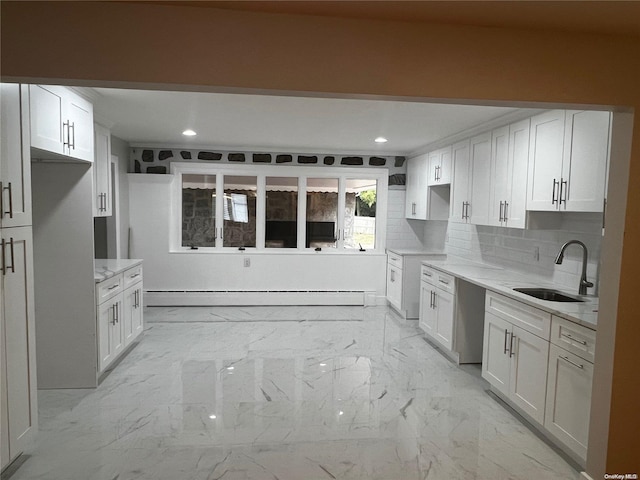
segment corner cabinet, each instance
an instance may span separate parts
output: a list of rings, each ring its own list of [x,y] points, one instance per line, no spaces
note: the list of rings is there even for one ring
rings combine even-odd
[[[72,159],[89,162],[94,162],[93,105],[66,87],[58,86],[30,85],[30,114],[31,146],[34,150],[34,157],[46,159]]]
[[[429,161],[428,180],[428,186],[451,184],[452,147],[448,146],[428,154]]]
[[[94,131],[95,159],[93,167],[94,182],[93,183],[93,217],[104,217],[112,215],[112,190],[111,167],[111,134],[108,129],[98,124],[94,124]]]
[[[410,319],[418,319],[420,311],[420,285],[418,280],[422,261],[444,258],[443,254],[434,253],[408,252],[399,251],[387,251],[388,260],[387,265],[387,301],[403,318]]]
[[[119,272],[112,276],[96,283],[96,315],[98,338],[98,375],[103,374],[113,362],[126,352],[135,340],[140,336],[144,329],[142,308],[143,304],[143,284],[142,265],[138,264],[126,269],[115,267],[104,269]],[[103,260],[96,260],[101,263],[110,262]],[[123,262],[127,262],[114,260],[111,262]]]
[[[593,111],[555,110],[531,118],[531,132],[528,177],[528,185],[527,210],[538,211],[602,212],[604,202],[607,166],[609,155],[609,129],[611,116],[609,112]]]

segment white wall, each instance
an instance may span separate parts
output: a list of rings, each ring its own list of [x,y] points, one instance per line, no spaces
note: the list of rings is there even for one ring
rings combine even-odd
[[[374,292],[381,298],[385,296],[386,274],[386,255],[382,253],[303,252],[287,253],[255,253],[235,251],[218,253],[192,252],[169,253],[170,228],[172,220],[173,192],[171,175],[132,174],[128,175],[130,223],[132,228],[132,244],[131,257],[144,259],[144,274],[145,290],[349,290]],[[243,267],[245,258],[249,258],[251,267]]]

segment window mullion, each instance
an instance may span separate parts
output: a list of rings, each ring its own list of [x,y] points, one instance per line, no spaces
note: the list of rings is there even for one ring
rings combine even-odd
[[[298,196],[297,229],[297,249],[306,249],[306,219],[307,211],[306,213],[307,205],[307,176],[298,176],[298,188],[299,192]]]
[[[266,213],[266,175],[257,175],[256,196],[257,194],[256,203],[256,249],[265,249]]]

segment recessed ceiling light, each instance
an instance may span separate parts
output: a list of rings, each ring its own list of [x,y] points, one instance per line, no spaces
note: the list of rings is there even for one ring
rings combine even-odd
[[[377,137],[374,141],[377,143],[386,143],[388,140],[386,138],[382,137]]]
[[[195,131],[191,129],[188,129],[184,131],[181,133],[185,136],[195,136],[196,134],[196,132]]]

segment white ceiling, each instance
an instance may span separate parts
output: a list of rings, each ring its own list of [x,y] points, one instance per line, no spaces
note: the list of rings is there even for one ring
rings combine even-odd
[[[112,134],[136,146],[158,146],[192,148],[208,147],[222,150],[331,153],[350,153],[390,155],[406,155],[418,151],[426,145],[514,111],[514,108],[371,100],[188,92],[174,92],[100,88],[93,88],[90,93],[97,119],[110,123]],[[181,132],[188,128],[195,130],[199,134],[195,137],[184,137]],[[380,145],[373,142],[378,135],[388,138],[388,143]]]

